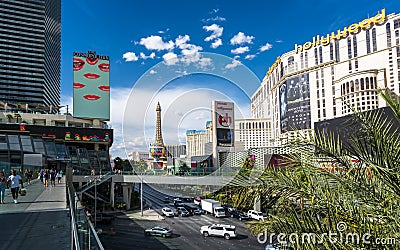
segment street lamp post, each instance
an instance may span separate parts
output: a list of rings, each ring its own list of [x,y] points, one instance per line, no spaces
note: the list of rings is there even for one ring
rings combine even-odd
[[[94,207],[95,211],[94,222],[94,226],[96,229],[97,219],[97,188],[96,177],[94,177],[94,183],[95,187],[94,185],[95,191],[95,205]]]
[[[140,197],[141,209],[141,215],[143,218],[143,177],[141,177],[140,193]]]

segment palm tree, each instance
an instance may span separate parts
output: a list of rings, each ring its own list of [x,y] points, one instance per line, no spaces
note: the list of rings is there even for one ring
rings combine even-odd
[[[21,118],[21,115],[19,113],[15,113],[14,116],[16,119],[16,123],[20,122],[19,121],[19,118]]]
[[[11,122],[13,118],[14,117],[10,114],[8,114],[6,115],[9,123],[11,123]]]
[[[286,158],[286,168],[267,168],[257,180],[251,180],[245,175],[241,175],[234,181],[238,188],[237,194],[241,194],[242,202],[250,206],[258,195],[265,198],[261,201],[264,207],[272,207],[275,212],[273,216],[262,222],[249,223],[250,227],[256,235],[265,231],[284,234],[288,236],[292,233],[292,240],[299,240],[293,244],[296,249],[314,249],[318,248],[331,249],[369,248],[394,249],[396,245],[390,244],[377,246],[372,243],[375,239],[384,237],[399,238],[400,219],[399,215],[400,207],[400,131],[398,125],[400,121],[400,100],[385,90],[380,93],[393,112],[395,120],[388,119],[382,111],[361,113],[355,112],[353,119],[357,126],[352,135],[343,139],[339,135],[316,132],[313,141],[303,140],[290,146],[295,152]],[[303,240],[302,235],[312,233],[311,239]],[[336,238],[327,238],[327,233],[337,234]],[[369,236],[367,241],[360,240],[365,235]],[[344,236],[344,240],[339,238],[339,234]],[[359,238],[358,242],[355,238],[356,234]],[[346,238],[349,234],[352,239]]]

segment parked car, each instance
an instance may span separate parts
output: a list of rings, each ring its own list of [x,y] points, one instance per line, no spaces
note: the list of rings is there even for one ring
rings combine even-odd
[[[263,213],[255,210],[249,210],[247,214],[247,216],[253,219],[258,220],[264,220],[264,218]]]
[[[242,212],[238,211],[235,209],[229,209],[228,211],[230,215],[230,217],[239,219],[240,221],[245,220],[250,220],[250,217],[245,214]]]
[[[177,215],[183,217],[191,216],[190,215],[190,213],[183,207],[177,207]]]
[[[174,202],[174,205],[175,207],[182,206],[183,201],[181,201],[183,200],[179,198],[175,198],[173,204]]]
[[[183,207],[192,215],[200,215],[202,214],[202,210],[197,206],[192,204],[184,204]]]
[[[164,215],[168,217],[174,217],[174,213],[172,209],[168,207],[165,207],[163,208],[162,209],[163,216]]]
[[[237,237],[236,231],[236,227],[231,225],[215,224],[211,224],[213,225],[206,226],[202,226],[200,230],[201,234],[205,237],[212,236],[218,236],[223,237],[226,239]]]
[[[144,231],[145,235],[149,236],[150,235],[160,236],[165,237],[171,237],[173,233],[173,231],[166,227],[160,226],[155,226],[155,227],[148,229],[147,229]]]

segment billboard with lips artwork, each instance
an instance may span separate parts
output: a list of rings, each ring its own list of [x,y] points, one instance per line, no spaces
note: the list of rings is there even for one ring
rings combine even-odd
[[[87,53],[74,52],[73,63],[73,70],[74,74],[73,81],[73,113],[74,117],[85,118],[91,118],[105,120],[110,120],[110,94],[109,73],[110,69],[109,58],[108,56],[96,55],[95,51],[90,51]]]

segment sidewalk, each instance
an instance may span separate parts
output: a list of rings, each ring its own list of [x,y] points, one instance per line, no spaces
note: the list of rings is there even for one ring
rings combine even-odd
[[[5,200],[6,204],[0,204],[0,222],[2,229],[2,243],[0,249],[55,249],[59,250],[64,249],[71,249],[71,234],[69,212],[66,201],[66,194],[65,177],[63,177],[61,185],[56,183],[55,187],[46,187],[38,180],[33,180],[30,185],[24,183],[24,186],[27,190],[27,196],[19,196],[18,203],[14,205],[10,190],[6,190]]]

